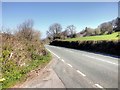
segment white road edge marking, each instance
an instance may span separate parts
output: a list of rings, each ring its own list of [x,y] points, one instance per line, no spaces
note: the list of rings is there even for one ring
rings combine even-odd
[[[104,88],[98,84],[95,84],[95,86],[97,86],[99,88]]]
[[[67,65],[71,67],[73,66],[69,64],[68,64]]]
[[[51,51],[52,50],[46,49],[49,51],[53,54],[58,58],[60,59],[60,57]]]
[[[77,71],[78,73],[85,77],[86,75],[81,72],[78,70]]]
[[[117,65],[119,64],[115,63],[108,61],[101,59],[93,57],[88,55],[84,55],[84,56],[95,59],[105,62],[116,65]]]

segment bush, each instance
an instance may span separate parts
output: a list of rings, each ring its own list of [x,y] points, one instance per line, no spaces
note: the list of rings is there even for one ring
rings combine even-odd
[[[15,84],[17,82],[21,80],[21,78],[25,78],[26,74],[40,65],[42,66],[49,62],[50,58],[50,55],[47,53],[46,52],[44,46],[41,41],[40,38],[40,33],[37,31],[33,29],[33,22],[28,20],[29,21],[26,21],[20,25],[19,24],[18,31],[15,31],[17,32],[13,34],[5,33],[0,33],[2,36],[2,57],[0,57],[0,63],[3,65],[0,65],[0,66],[2,69],[2,74],[5,79],[2,83],[2,87],[4,88],[8,88]]]

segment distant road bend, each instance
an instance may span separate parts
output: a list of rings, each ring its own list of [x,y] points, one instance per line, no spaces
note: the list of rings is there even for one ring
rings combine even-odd
[[[77,50],[61,47],[54,46],[48,45],[44,46],[54,55],[58,58],[57,63],[54,67],[54,69],[57,74],[62,81],[66,88],[118,88],[118,58],[115,58],[108,56],[97,54],[92,53],[84,51]]]

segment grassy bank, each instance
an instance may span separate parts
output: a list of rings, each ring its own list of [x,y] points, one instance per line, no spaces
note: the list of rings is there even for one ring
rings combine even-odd
[[[120,32],[117,32],[107,35],[91,36],[82,37],[76,38],[69,38],[65,40],[55,40],[50,43],[51,45],[60,46],[64,47],[71,48],[79,50],[82,50],[94,52],[100,52],[104,53],[111,54],[115,55],[120,56],[119,51],[120,47],[119,49],[120,43],[119,39],[120,37]]]
[[[120,32],[116,32],[108,35],[104,35],[94,36],[89,36],[76,38],[71,38],[73,39],[69,38],[63,41],[94,41],[107,40],[118,40],[120,38],[119,33],[120,35]]]
[[[34,29],[32,24],[29,20],[24,22],[19,26],[19,30],[16,30],[16,32],[12,34],[9,32],[2,32],[0,33],[0,37],[2,37],[1,42],[2,42],[0,46],[0,51],[1,49],[2,53],[0,56],[0,70],[1,68],[0,77],[0,83],[2,84],[0,88],[9,88],[16,84],[17,82],[21,82],[21,81],[26,79],[27,78],[27,74],[32,70],[36,69],[39,65],[41,68],[43,67],[50,61],[51,57],[50,53],[48,53],[45,49],[44,45],[40,38],[40,32],[35,30]]]
[[[43,56],[42,56],[35,54],[32,55],[32,60],[28,62],[26,66],[20,67],[16,65],[15,64],[14,62],[10,61],[8,61],[10,62],[6,64],[8,65],[2,66],[3,70],[3,76],[5,79],[2,83],[2,87],[0,88],[8,88],[14,85],[18,82],[20,82],[26,79],[27,77],[27,73],[31,72],[30,71],[35,69],[39,66],[42,68],[43,67],[51,60],[51,56],[49,52],[47,55]],[[3,58],[0,58],[0,60],[3,60]],[[6,68],[9,67],[11,68]],[[6,69],[8,70],[5,70]]]

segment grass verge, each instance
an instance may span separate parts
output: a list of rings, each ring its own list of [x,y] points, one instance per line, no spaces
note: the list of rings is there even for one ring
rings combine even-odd
[[[80,37],[76,38],[71,38],[73,39],[69,38],[63,41],[94,41],[107,40],[118,40],[120,36],[119,37],[120,32],[116,32],[108,35],[105,35],[93,36]]]
[[[33,59],[34,60],[29,61],[27,65],[23,67],[19,68],[21,67],[15,67],[14,64],[11,63],[11,66],[12,64],[14,68],[12,69],[10,69],[12,70],[4,74],[3,73],[3,77],[6,79],[0,83],[2,83],[2,86],[0,88],[1,89],[9,88],[16,84],[17,82],[21,82],[27,78],[27,73],[31,72],[30,71],[35,69],[40,66],[43,67],[48,63],[49,63],[49,62],[51,59],[51,54],[50,53],[46,54],[48,55],[42,56],[35,54],[32,55]]]

